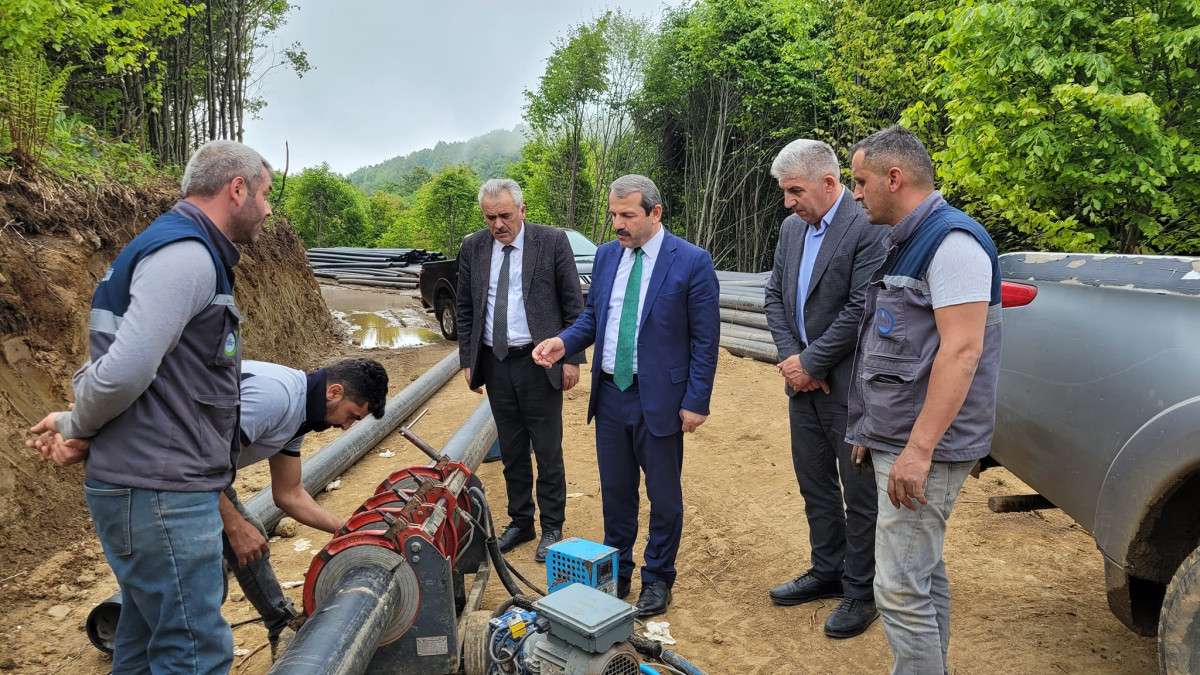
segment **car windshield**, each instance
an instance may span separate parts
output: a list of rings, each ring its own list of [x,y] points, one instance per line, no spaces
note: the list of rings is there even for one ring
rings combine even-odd
[[[574,257],[594,257],[597,246],[584,235],[578,231],[567,229],[566,232]]]

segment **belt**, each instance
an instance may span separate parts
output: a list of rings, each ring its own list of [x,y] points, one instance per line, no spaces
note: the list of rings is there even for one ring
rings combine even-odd
[[[532,343],[520,346],[509,346],[506,358],[516,356],[530,355],[535,345]],[[489,353],[494,353],[494,349],[493,346],[484,344]]]
[[[613,382],[615,383],[614,376],[613,374],[603,371],[600,372],[600,378],[602,381]],[[634,374],[632,377],[632,382],[631,387],[636,387],[638,384],[638,375]]]

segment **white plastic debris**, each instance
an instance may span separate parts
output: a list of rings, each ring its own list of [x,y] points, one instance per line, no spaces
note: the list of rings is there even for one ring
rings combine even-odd
[[[339,479],[332,481],[324,487],[324,491],[328,492],[339,489],[341,486],[341,479]]]
[[[644,635],[646,638],[668,645],[673,645],[677,642],[671,635],[669,631],[670,622],[664,622],[650,621],[646,623]]]
[[[377,454],[380,458],[391,458],[395,457],[396,453],[390,450],[385,450]]]
[[[298,580],[296,581],[286,581],[281,583],[281,587],[284,589],[290,589],[300,587],[304,585],[304,580]]]
[[[233,655],[236,657],[240,657],[248,655],[250,652],[250,650],[242,648],[234,649]]]
[[[306,538],[301,538],[294,541],[293,547],[296,552],[301,552],[306,551],[312,548],[312,544],[310,540]]]

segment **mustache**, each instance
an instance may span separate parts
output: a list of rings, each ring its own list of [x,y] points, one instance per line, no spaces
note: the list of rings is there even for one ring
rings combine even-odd
[[[630,233],[631,234],[629,230],[622,228],[620,228],[616,230],[616,234],[619,236],[630,236]]]

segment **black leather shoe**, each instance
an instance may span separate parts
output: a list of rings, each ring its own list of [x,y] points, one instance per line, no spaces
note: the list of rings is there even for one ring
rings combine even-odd
[[[823,598],[840,597],[844,594],[841,581],[824,582],[813,576],[811,570],[789,581],[770,589],[769,594],[772,601],[775,605],[788,606],[800,604]]]
[[[535,533],[533,527],[525,528],[519,528],[509,523],[498,539],[499,547],[502,553],[506,553],[510,551],[520,544],[525,542],[532,541],[535,537]]]
[[[824,627],[825,634],[830,637],[840,639],[854,637],[864,632],[879,615],[874,602],[870,600],[845,598],[833,611],[829,616]]]
[[[543,529],[534,557],[535,562],[544,563],[546,559],[548,547],[562,540],[562,534],[560,529]]]
[[[618,578],[617,587],[617,597],[622,600],[625,600],[629,595],[631,588],[631,580],[624,578]]]
[[[672,599],[671,591],[668,585],[662,581],[654,581],[642,586],[639,598],[636,604],[638,618],[648,618],[665,613]]]

